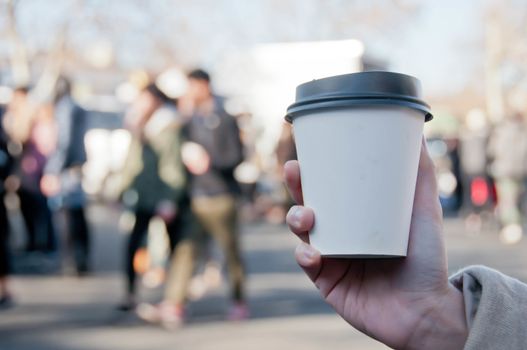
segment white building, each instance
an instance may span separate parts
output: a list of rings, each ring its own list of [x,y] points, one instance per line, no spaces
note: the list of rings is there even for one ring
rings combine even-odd
[[[256,145],[260,154],[264,155],[271,155],[278,139],[287,107],[294,102],[296,86],[307,81],[324,77],[361,71],[365,69],[377,69],[381,68],[378,64],[364,60],[364,44],[357,40],[350,40],[262,44],[258,45],[247,51],[229,53],[214,69],[216,74],[214,78],[215,87],[218,91],[234,98],[235,104],[248,110],[253,116],[256,127],[262,130],[261,136],[258,140]]]

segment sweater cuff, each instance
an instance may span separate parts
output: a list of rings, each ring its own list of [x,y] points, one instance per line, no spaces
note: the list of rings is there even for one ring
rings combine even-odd
[[[481,266],[472,266],[462,270],[451,277],[450,282],[463,293],[466,319],[469,330],[469,335],[464,350],[479,349],[527,349],[527,324],[525,320],[527,313],[527,285],[513,278],[507,276],[495,270]]]

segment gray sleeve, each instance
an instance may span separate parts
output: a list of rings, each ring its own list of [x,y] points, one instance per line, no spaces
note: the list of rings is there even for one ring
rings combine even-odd
[[[513,278],[507,276],[495,270],[481,266],[471,266],[457,273],[450,278],[450,282],[463,293],[467,323],[469,328],[469,335],[464,350],[507,349],[527,349],[527,285]]]

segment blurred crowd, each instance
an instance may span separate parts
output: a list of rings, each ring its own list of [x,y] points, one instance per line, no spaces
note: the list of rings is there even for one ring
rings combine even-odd
[[[70,93],[70,84],[66,79],[60,79],[56,84],[52,99],[43,103],[32,103],[30,95],[30,89],[26,87],[19,87],[14,90],[10,103],[2,113],[0,139],[0,165],[2,178],[0,184],[0,217],[1,249],[0,256],[1,295],[0,304],[5,305],[11,303],[11,295],[8,287],[7,276],[10,270],[10,247],[9,236],[10,228],[4,196],[9,193],[16,194],[19,209],[26,227],[25,252],[41,252],[52,255],[57,251],[56,229],[52,217],[52,211],[61,208],[67,220],[72,252],[75,262],[75,268],[80,276],[89,270],[89,233],[84,211],[85,197],[81,186],[82,170],[86,157],[83,140],[84,132],[84,112],[73,100]]]
[[[474,109],[467,114],[462,124],[455,132],[443,137],[429,137],[428,142],[431,153],[435,160],[439,186],[441,203],[446,214],[459,214],[464,218],[466,231],[473,234],[477,234],[483,231],[497,231],[502,242],[506,244],[514,244],[523,238],[526,208],[525,203],[526,198],[525,186],[527,179],[527,127],[524,115],[518,111],[512,111],[499,122],[491,124],[482,110]]]
[[[221,263],[226,267],[232,300],[226,317],[231,320],[244,320],[250,316],[245,293],[245,271],[239,239],[239,215],[241,202],[253,205],[255,184],[239,182],[235,177],[235,170],[246,160],[247,148],[236,118],[228,113],[225,107],[225,98],[212,92],[210,75],[205,71],[198,69],[187,73],[187,91],[177,99],[170,98],[153,82],[142,87],[123,117],[123,127],[131,137],[122,168],[112,178],[111,191],[127,212],[134,213],[123,255],[124,294],[122,303],[115,307],[124,312],[135,312],[147,322],[159,323],[171,329],[185,321],[187,303],[197,264],[204,260],[209,278],[221,279]],[[0,307],[11,306],[14,298],[9,282],[13,257],[9,214],[14,201],[25,227],[24,254],[38,256],[42,261],[63,259],[58,253],[59,237],[67,237],[65,247],[74,272],[81,278],[92,271],[91,251],[94,224],[89,222],[86,212],[89,199],[83,188],[83,169],[87,160],[85,137],[88,132],[88,112],[72,98],[71,83],[59,76],[48,101],[37,100],[29,87],[16,87],[5,109],[1,111],[0,162]],[[148,262],[147,237],[152,228],[165,234],[170,252],[161,279],[165,282],[162,300],[155,304],[142,303],[138,296],[138,274],[144,273]],[[291,133],[286,128],[279,144],[280,162],[295,157]],[[266,206],[275,211],[282,222],[287,204],[282,199],[275,205]],[[214,259],[214,247],[221,252],[222,259]],[[59,214],[63,221],[55,220]]]
[[[107,199],[120,203],[122,211],[134,219],[126,227],[126,243],[122,252],[123,290],[122,302],[115,307],[123,312],[134,312],[145,321],[175,328],[186,320],[188,302],[204,293],[205,284],[219,285],[224,267],[227,272],[231,300],[226,317],[232,320],[243,320],[249,317],[246,293],[246,277],[239,233],[240,220],[265,219],[273,223],[283,223],[287,209],[292,203],[281,182],[282,166],[288,160],[296,158],[293,133],[289,124],[284,123],[275,151],[274,165],[266,171],[255,171],[248,160],[257,158],[252,134],[245,129],[249,115],[233,116],[226,107],[227,100],[213,92],[209,73],[198,68],[187,74],[186,91],[176,99],[170,97],[152,80],[142,86],[120,120],[128,138],[122,163],[106,180]],[[72,83],[67,79],[59,76],[48,99],[37,99],[29,86],[15,87],[9,102],[0,112],[0,308],[12,305],[14,297],[8,281],[15,260],[22,257],[36,257],[38,264],[55,263],[81,277],[93,271],[93,238],[97,223],[91,222],[87,210],[93,199],[86,192],[86,169],[89,162],[90,113],[72,98]],[[527,172],[527,128],[524,116],[516,111],[497,123],[490,124],[483,111],[475,110],[468,114],[456,132],[447,135],[428,134],[428,146],[436,164],[441,201],[446,215],[462,215],[468,232],[476,234],[487,228],[498,229],[503,243],[514,243],[523,238]],[[163,285],[162,301],[152,304],[143,302],[138,291],[147,274],[151,284]],[[170,253],[158,262],[149,248],[161,235]],[[23,252],[13,250],[14,233],[26,235],[15,240],[23,243]],[[15,211],[22,220],[24,230],[13,230]]]

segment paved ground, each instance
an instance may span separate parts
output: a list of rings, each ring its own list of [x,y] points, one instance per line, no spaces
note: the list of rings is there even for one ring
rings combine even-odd
[[[224,290],[216,292],[191,305],[191,323],[178,331],[170,332],[144,324],[131,315],[124,315],[114,310],[122,292],[122,282],[119,270],[124,236],[117,231],[118,211],[106,208],[92,208],[90,214],[92,222],[96,222],[95,253],[95,275],[82,279],[52,275],[20,275],[14,279],[13,287],[17,294],[17,307],[0,312],[0,350],[45,349],[216,349],[285,349],[289,348],[316,349],[384,349],[385,347],[355,331],[335,315],[319,298],[317,292],[295,264],[292,254],[296,241],[283,227],[264,225],[244,226],[243,245],[249,272],[248,291],[253,318],[249,321],[237,324],[224,321],[226,299]],[[493,231],[474,236],[464,235],[461,220],[448,219],[445,226],[451,272],[468,264],[485,264],[502,270],[523,280],[527,280],[527,261],[524,257],[527,250],[527,242],[523,241],[514,246],[502,246]],[[159,289],[144,292],[144,299],[155,300],[159,295]]]

